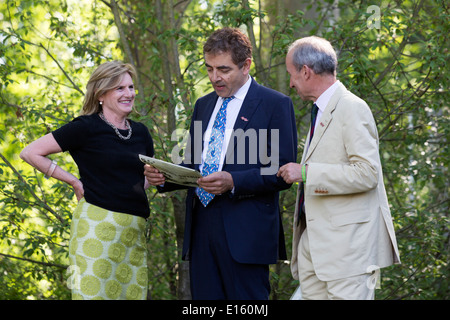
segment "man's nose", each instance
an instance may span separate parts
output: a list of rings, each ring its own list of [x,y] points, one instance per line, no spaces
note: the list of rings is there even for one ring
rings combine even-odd
[[[221,76],[217,70],[213,70],[213,72],[212,70],[210,74],[211,78],[212,83],[213,82],[217,82],[221,80],[222,80]]]

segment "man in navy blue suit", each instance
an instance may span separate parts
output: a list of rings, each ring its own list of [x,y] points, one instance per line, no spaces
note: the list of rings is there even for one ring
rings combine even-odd
[[[190,131],[190,141],[182,164],[200,171],[204,177],[198,180],[198,188],[189,187],[186,200],[186,222],[183,252],[183,259],[190,261],[191,293],[193,299],[268,299],[270,291],[269,274],[269,265],[286,259],[284,236],[279,207],[279,192],[290,187],[283,179],[276,176],[279,167],[287,163],[296,161],[297,147],[297,134],[292,101],[289,97],[260,85],[249,75],[252,58],[252,47],[248,38],[239,29],[225,28],[213,32],[203,47],[205,64],[214,91],[196,101]],[[161,193],[182,187],[165,182],[164,176],[156,169],[146,165],[145,174],[149,183],[157,187]],[[214,173],[209,172],[210,144],[211,137],[220,146],[215,155],[218,163]],[[219,141],[216,135],[218,131],[215,121],[220,122],[223,134]],[[212,200],[204,201],[204,195],[209,195]]]

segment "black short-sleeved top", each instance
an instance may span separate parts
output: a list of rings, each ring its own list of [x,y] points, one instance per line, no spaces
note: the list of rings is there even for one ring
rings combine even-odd
[[[133,132],[129,140],[121,140],[112,128],[100,118],[98,114],[80,116],[74,119],[69,123],[52,132],[55,139],[63,151],[69,151],[78,167],[81,181],[84,188],[84,196],[87,202],[106,209],[148,218],[150,212],[147,198],[144,187],[145,178],[143,174],[144,165],[139,159],[139,154],[144,154],[150,156],[154,155],[153,141],[147,128],[143,124],[129,120]],[[128,130],[119,130],[124,137],[128,134]]]

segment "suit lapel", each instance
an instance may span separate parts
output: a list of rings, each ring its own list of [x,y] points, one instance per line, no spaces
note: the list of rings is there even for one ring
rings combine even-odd
[[[245,130],[258,106],[261,98],[257,95],[259,85],[252,79],[251,85],[243,102],[238,115],[233,129],[241,129]]]
[[[322,116],[319,123],[316,126],[314,135],[309,146],[308,145],[307,153],[305,158],[305,162],[307,160],[316,147],[327,128],[330,123],[332,120],[332,115],[331,112],[333,111],[328,109],[328,105],[327,108],[325,112]],[[308,133],[307,141],[309,141],[309,135]],[[335,105],[332,109],[334,110]]]
[[[307,152],[303,159],[302,158],[302,163],[306,162],[308,158],[309,158],[321,139],[326,130],[333,119],[332,114],[346,89],[342,84],[336,89],[336,91],[333,95],[328,103],[324,113],[322,115],[319,122],[316,126],[313,138],[309,146],[307,146]],[[309,132],[307,137],[307,141],[309,141]]]
[[[252,78],[252,82],[245,98],[243,102],[237,117],[233,128],[233,132],[229,142],[225,158],[224,167],[227,163],[226,158],[235,152],[235,150],[239,144],[238,142],[244,134],[246,128],[251,121],[252,118],[260,103],[261,99],[258,95],[259,88],[259,84]]]

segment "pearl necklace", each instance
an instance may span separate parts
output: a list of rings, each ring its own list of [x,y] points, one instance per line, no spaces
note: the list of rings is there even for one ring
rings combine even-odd
[[[123,136],[119,131],[118,128],[108,121],[105,117],[102,111],[99,114],[100,118],[113,128],[116,134],[119,138],[123,140],[129,140],[132,134],[132,129],[130,124],[128,120],[125,120],[125,124],[128,130],[129,131],[127,136]]]

